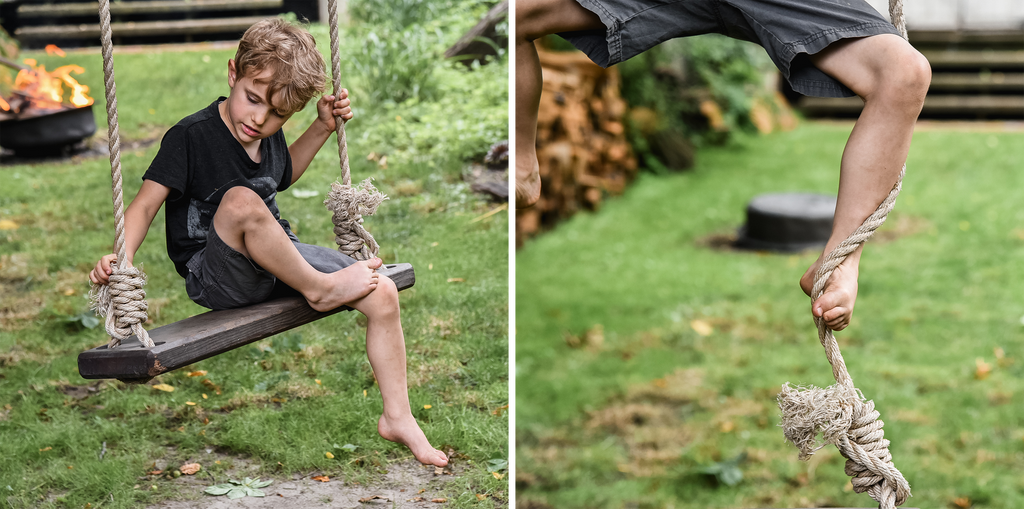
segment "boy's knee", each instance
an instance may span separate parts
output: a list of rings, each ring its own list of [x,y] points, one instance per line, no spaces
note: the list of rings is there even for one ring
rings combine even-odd
[[[258,211],[267,209],[265,204],[260,196],[250,189],[245,187],[238,186],[227,190],[221,200],[216,213],[223,219],[242,221],[259,217]]]
[[[371,313],[376,315],[395,314],[399,313],[399,299],[397,287],[393,281],[382,274],[378,280],[377,288],[370,294],[373,300]]]
[[[884,72],[886,76],[884,80],[886,84],[885,88],[893,97],[901,102],[909,104],[919,108],[923,103],[931,82],[931,68],[927,59],[917,50],[908,46],[904,51],[900,51]]]

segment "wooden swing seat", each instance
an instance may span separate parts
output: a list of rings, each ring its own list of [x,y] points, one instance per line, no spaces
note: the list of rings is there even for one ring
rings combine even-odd
[[[133,335],[111,350],[105,345],[80,353],[78,358],[79,374],[86,379],[116,379],[130,383],[143,383],[160,374],[183,367],[213,356],[351,308],[343,306],[327,312],[319,312],[312,309],[301,296],[282,298],[238,309],[211,311],[154,329],[148,333],[156,346],[148,349]],[[400,291],[413,286],[416,280],[412,264],[400,263],[381,267],[378,272],[389,277]]]

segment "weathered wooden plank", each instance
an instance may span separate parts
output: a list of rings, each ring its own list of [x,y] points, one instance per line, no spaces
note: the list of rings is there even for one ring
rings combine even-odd
[[[343,307],[327,312],[316,312],[300,297],[287,297],[239,309],[212,311],[157,328],[148,333],[156,345],[153,349],[144,348],[134,335],[115,348],[110,350],[105,345],[80,353],[78,360],[80,376],[89,379],[116,378],[128,381],[144,380],[168,371],[180,368],[218,354],[351,308]],[[400,291],[412,287],[415,282],[414,269],[409,263],[384,266],[379,272],[391,278]]]
[[[111,23],[112,32],[115,37],[126,36],[178,35],[235,32],[240,34],[254,24],[266,18],[265,16],[217,18],[198,20],[157,21]],[[81,24],[77,25],[22,27],[15,30],[15,36],[20,39],[64,39],[97,38],[101,35],[99,24]]]
[[[283,7],[283,0],[155,0],[149,1],[115,2],[110,4],[110,11],[112,15],[124,15],[166,13],[212,11],[270,9]],[[77,3],[27,4],[20,5],[17,10],[19,17],[27,18],[65,16],[98,16],[98,3]]]

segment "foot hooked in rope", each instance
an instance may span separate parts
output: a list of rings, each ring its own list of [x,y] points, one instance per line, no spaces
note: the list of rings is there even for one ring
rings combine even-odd
[[[516,204],[517,208],[524,208],[532,205],[538,201],[541,190],[541,182],[539,172],[539,167],[535,153],[531,153],[529,157],[521,158],[517,157],[516,167]]]
[[[822,317],[829,328],[834,331],[840,331],[846,328],[850,324],[858,290],[858,283],[860,250],[851,254],[834,270],[825,283],[822,295],[812,302],[812,314],[816,317]],[[813,289],[814,277],[821,263],[821,257],[815,263],[810,266],[800,280],[800,285],[806,295],[810,296]]]

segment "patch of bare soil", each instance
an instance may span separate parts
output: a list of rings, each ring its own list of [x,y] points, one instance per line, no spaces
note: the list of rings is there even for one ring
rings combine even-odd
[[[248,497],[232,500],[224,496],[212,496],[204,494],[205,488],[215,483],[201,472],[192,476],[182,476],[174,480],[178,487],[176,495],[187,500],[166,501],[146,507],[149,509],[184,509],[285,508],[289,509],[310,508],[441,508],[445,502],[442,487],[453,478],[449,472],[439,475],[435,473],[435,467],[422,465],[414,460],[387,464],[387,472],[372,484],[349,482],[342,478],[328,477],[315,473],[305,476],[296,475],[286,478],[274,476],[260,476],[261,480],[272,480],[273,484],[261,489],[266,497]],[[256,466],[236,458],[234,472],[229,475],[220,474],[216,479],[217,484],[227,482],[230,477],[241,481],[244,476],[257,477]],[[325,482],[317,479],[330,479]]]

